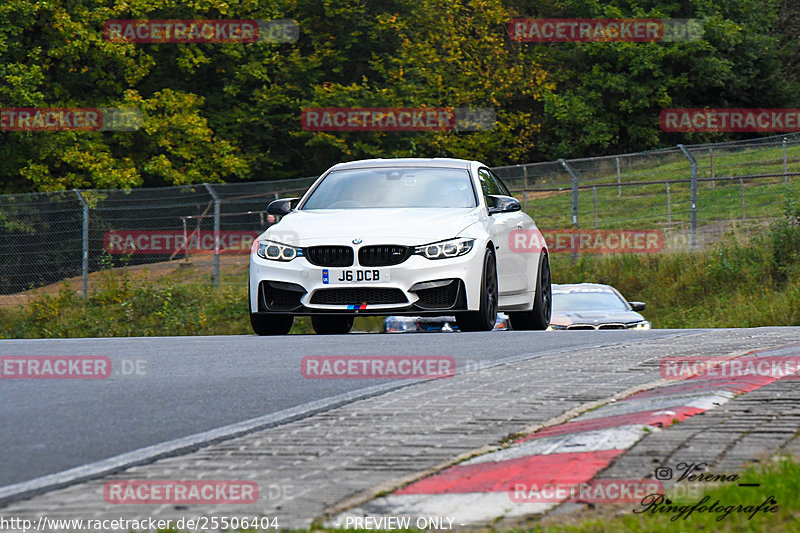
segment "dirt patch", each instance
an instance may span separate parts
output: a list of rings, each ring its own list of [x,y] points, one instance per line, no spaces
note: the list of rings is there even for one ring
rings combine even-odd
[[[564,190],[560,191],[527,191],[527,199],[528,201],[540,199],[544,199],[564,194],[571,194],[571,190]],[[523,196],[522,192],[516,192],[512,195],[521,202],[523,201]]]
[[[565,190],[561,191],[546,191],[532,192],[528,192],[528,199],[543,199],[565,194],[571,194],[571,190]]]

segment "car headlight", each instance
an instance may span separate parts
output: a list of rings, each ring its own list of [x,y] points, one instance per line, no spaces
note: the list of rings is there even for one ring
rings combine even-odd
[[[631,324],[628,324],[628,329],[647,330],[651,329],[651,323],[647,320]]]
[[[456,257],[467,254],[473,247],[475,239],[458,238],[427,244],[415,247],[414,254],[423,256],[429,259],[440,259]]]
[[[303,256],[302,249],[293,247],[282,243],[271,241],[259,241],[256,253],[259,257],[270,260],[288,262],[299,256]]]

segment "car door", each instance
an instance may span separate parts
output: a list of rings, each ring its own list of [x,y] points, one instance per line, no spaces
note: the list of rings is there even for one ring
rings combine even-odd
[[[510,212],[506,213],[497,213],[490,216],[491,232],[495,247],[498,275],[498,288],[501,295],[523,292],[527,289],[527,278],[525,268],[525,254],[517,253],[509,246],[509,239],[512,231],[524,228],[524,216],[519,212]],[[487,168],[483,167],[478,170],[478,176],[487,206],[491,207],[493,202],[489,195],[510,195],[509,191],[501,181]]]
[[[515,274],[521,278],[517,280],[518,285],[520,291],[530,292],[535,290],[538,273],[539,261],[541,253],[530,248],[523,250],[516,249],[511,245],[512,241],[508,240],[507,243],[511,248],[510,252],[515,260]],[[521,210],[516,212],[512,213],[516,218],[516,225],[515,230],[521,230],[530,239],[531,234],[534,233],[542,237],[533,219],[526,213]],[[508,196],[513,196],[509,190],[499,177],[492,173],[504,194]]]

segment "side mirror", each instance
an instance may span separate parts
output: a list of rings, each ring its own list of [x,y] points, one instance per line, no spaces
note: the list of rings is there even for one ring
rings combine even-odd
[[[267,213],[277,216],[287,215],[292,209],[292,203],[298,201],[298,198],[288,198],[286,199],[278,199],[270,202],[267,208]]]
[[[487,197],[494,201],[494,205],[489,207],[489,213],[490,215],[498,213],[512,212],[521,210],[521,206],[518,200],[510,196],[498,195],[490,195]]]
[[[646,306],[647,305],[643,302],[629,302],[633,311],[644,311]]]

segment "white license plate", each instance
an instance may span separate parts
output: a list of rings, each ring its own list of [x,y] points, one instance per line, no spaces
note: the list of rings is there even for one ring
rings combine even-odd
[[[322,280],[323,284],[342,284],[365,283],[377,283],[389,281],[390,277],[389,271],[378,269],[322,269]]]

